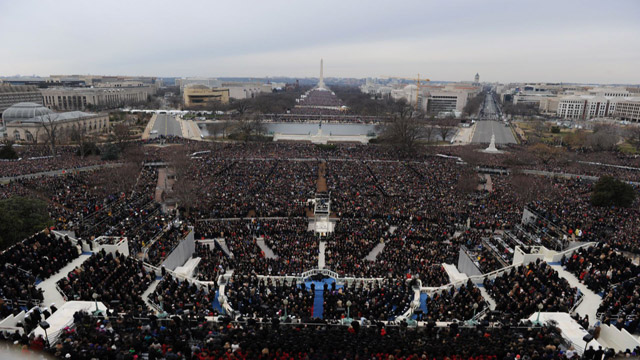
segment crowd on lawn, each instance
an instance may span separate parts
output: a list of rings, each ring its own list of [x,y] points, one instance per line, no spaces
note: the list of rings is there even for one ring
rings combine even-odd
[[[451,282],[442,264],[456,264],[461,246],[467,247],[483,273],[502,267],[496,257],[509,252],[501,244],[495,254],[482,240],[500,236],[511,249],[517,245],[504,231],[527,245],[553,246],[556,238],[599,242],[594,248],[580,250],[562,260],[564,266],[591,289],[605,295],[599,311],[604,322],[636,332],[638,328],[639,269],[622,252],[638,253],[638,208],[595,207],[588,201],[594,184],[584,179],[534,180],[530,188],[514,183],[514,175],[491,175],[492,188],[483,187],[477,174],[455,159],[422,154],[408,161],[394,161],[398,154],[378,146],[340,145],[325,148],[300,144],[208,144],[172,139],[169,147],[145,147],[144,159],[171,161],[171,151],[207,152],[184,160],[189,162],[176,184],[193,190],[191,207],[163,213],[155,197],[159,173],[151,168],[141,167],[132,186],[116,191],[98,186],[95,179],[107,174],[105,169],[59,176],[16,180],[0,187],[0,198],[32,194],[46,199],[57,230],[72,230],[83,243],[103,235],[129,239],[131,257],[99,251],[57,283],[67,299],[93,300],[93,293],[109,307],[121,312],[140,314],[149,312],[141,296],[154,278],[135,257],[146,251],[148,263],[159,265],[188,233],[187,225],[194,225],[196,239],[224,239],[229,255],[215,242],[208,246],[197,243],[195,255],[201,258],[195,278],[214,282],[230,269],[235,272],[225,287],[230,306],[240,315],[270,320],[285,315],[313,321],[315,289],[302,283],[260,278],[256,275],[294,275],[318,267],[319,240],[327,241],[325,267],[345,277],[382,278],[376,283],[353,282],[342,288],[329,285],[324,290],[323,318],[329,321],[346,317],[345,304],[350,301],[350,318],[375,321],[392,319],[408,310],[418,279],[423,286],[436,287]],[[0,255],[5,262],[0,275],[0,315],[16,314],[18,301],[32,305],[44,298],[35,285],[36,281],[50,277],[79,255],[80,249],[69,241],[41,233],[12,247]],[[543,261],[513,268],[483,284],[496,301],[501,321],[512,324],[540,310],[569,312],[578,300],[578,291]],[[218,315],[213,306],[215,290],[165,276],[149,299],[170,314]],[[425,317],[430,320],[467,320],[486,306],[477,288],[470,285],[438,292],[429,297]],[[326,177],[333,215],[338,218],[334,232],[321,239],[307,228],[312,209],[306,201],[314,197],[320,160],[326,161]],[[77,357],[98,349],[88,350],[88,338],[116,347],[113,356],[132,345],[136,354],[155,348],[159,329],[147,324],[151,339],[127,345],[96,328],[75,329],[84,341],[63,345]],[[194,349],[175,344],[189,331],[178,324],[176,337],[159,347],[167,355],[169,346],[191,356]],[[405,349],[378,352],[400,358],[419,353],[411,349],[427,349],[421,344],[413,343]],[[540,216],[537,222],[523,227],[519,225],[525,204]],[[609,167],[572,162],[570,169],[587,169],[598,174],[609,173]],[[235,334],[237,357],[257,354]],[[532,340],[540,358],[545,353],[562,356],[540,345],[547,334]],[[61,168],[65,158],[76,156],[64,148],[50,166]],[[496,353],[475,353],[465,345],[454,355],[483,356]],[[206,352],[223,357],[225,344],[217,344]],[[354,327],[346,333],[334,329],[337,340],[359,333]],[[615,164],[635,165],[637,158],[619,157]],[[531,349],[512,340],[501,351],[508,349]],[[262,239],[276,257],[267,256],[257,242]],[[271,339],[277,344],[286,344],[288,357],[298,345]],[[27,165],[17,173],[36,173],[40,167]],[[420,329],[446,336],[457,330]],[[372,259],[365,259],[378,244],[384,248]],[[127,336],[133,340],[138,336],[130,329],[118,327]],[[300,329],[291,338],[320,330]],[[554,164],[533,164],[536,169],[552,169]],[[79,324],[90,324],[96,320],[80,316]],[[630,177],[635,170],[614,168]],[[505,164],[491,160],[485,165],[499,167]],[[361,340],[368,343],[376,349],[378,345],[368,337]],[[226,337],[230,327],[213,336]],[[267,358],[278,351],[277,347],[268,349]],[[69,161],[70,168],[84,162],[77,160]],[[201,354],[207,340],[202,339]]]

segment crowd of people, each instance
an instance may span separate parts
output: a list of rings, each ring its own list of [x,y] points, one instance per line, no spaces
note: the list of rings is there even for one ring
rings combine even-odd
[[[488,306],[479,289],[470,281],[458,288],[452,287],[448,289],[433,293],[426,298],[425,305],[428,311],[422,317],[422,321],[463,321],[472,319],[477,314],[483,311]]]
[[[97,300],[102,302],[109,308],[119,312],[144,312],[148,310],[141,296],[154,279],[154,275],[146,271],[142,262],[119,253],[108,253],[102,250],[93,255],[57,283],[63,294],[69,301],[74,300],[94,301],[94,294],[98,295]]]
[[[577,289],[571,286],[566,279],[559,276],[557,272],[546,263],[539,260],[527,265],[521,265],[511,269],[493,279],[484,279],[484,287],[496,302],[496,310],[501,311],[505,320],[519,321],[539,311],[552,312],[569,312],[578,300],[578,294]]]
[[[313,315],[314,291],[306,287],[304,283],[298,284],[294,279],[290,282],[271,278],[261,279],[256,276],[240,275],[233,275],[225,285],[225,294],[231,307],[241,315],[249,317],[270,319],[274,317],[287,317],[309,320]]]
[[[573,274],[590,289],[597,293],[601,293],[608,289],[611,285],[618,284],[637,277],[640,275],[640,267],[632,262],[629,258],[611,248],[611,246],[605,243],[598,243],[592,247],[582,248],[575,252],[569,257],[562,258],[562,265]]]
[[[129,317],[96,318],[84,313],[78,313],[74,317],[75,325],[61,334],[61,341],[49,350],[56,358],[85,359],[95,358],[106,359],[203,359],[356,359],[461,359],[484,360],[513,359],[576,359],[575,354],[563,341],[560,330],[555,327],[521,327],[467,328],[454,325],[447,327],[408,328],[401,326],[386,326],[381,323],[370,326],[362,326],[356,321],[350,326],[304,325],[285,325],[274,322],[263,323],[254,321],[235,323],[223,319],[219,322],[204,322],[198,318],[194,319],[175,317],[167,320],[153,319],[137,319]],[[603,357],[604,351],[600,351],[598,360]],[[6,340],[12,341],[12,336],[4,336]],[[33,351],[27,347],[24,354]],[[15,346],[20,348],[20,342]]]
[[[187,313],[200,316],[214,316],[218,315],[218,311],[212,306],[215,300],[215,290],[217,287],[215,282],[210,286],[200,286],[185,280],[180,280],[175,278],[170,275],[165,275],[158,284],[153,293],[149,295],[149,300],[154,304],[160,307],[162,311],[168,314],[183,314]]]
[[[640,334],[640,278],[636,276],[616,285],[607,291],[597,311],[603,324],[614,325],[620,329],[624,328],[631,333]]]
[[[397,317],[403,314],[409,309],[415,293],[413,287],[417,283],[404,280],[385,280],[381,282],[372,282],[354,281],[343,287],[337,287],[335,282],[332,282],[330,288],[325,282],[323,314],[323,319],[342,319],[348,316],[355,319],[365,318],[369,321],[393,321]]]
[[[349,316],[356,319],[392,320],[409,308],[418,281],[425,287],[438,287],[451,282],[442,264],[456,264],[463,245],[485,274],[510,263],[515,246],[543,245],[553,247],[557,239],[599,242],[595,247],[579,251],[563,260],[563,265],[590,288],[605,295],[600,311],[603,321],[637,331],[638,269],[621,251],[638,253],[638,208],[598,208],[588,202],[593,183],[584,179],[534,180],[530,188],[546,190],[535,192],[515,182],[512,175],[493,175],[481,178],[457,159],[421,154],[408,161],[396,161],[398,154],[379,146],[339,145],[327,147],[299,144],[202,143],[172,139],[169,148],[151,146],[143,152],[146,160],[172,162],[172,152],[203,153],[186,158],[186,170],[177,177],[177,184],[194,192],[188,207],[164,214],[156,196],[158,172],[149,166],[136,168],[134,184],[118,190],[99,186],[95,179],[108,175],[105,169],[57,176],[15,180],[0,187],[0,198],[24,194],[46,197],[56,229],[73,231],[82,242],[105,236],[128,239],[131,257],[98,252],[57,284],[68,299],[93,300],[93,293],[108,306],[122,312],[141,314],[148,311],[141,295],[154,278],[135,258],[146,252],[146,262],[159,266],[188,232],[187,225],[194,225],[196,239],[222,239],[229,253],[220,244],[197,244],[194,256],[201,258],[195,276],[199,280],[216,282],[219,276],[233,269],[235,273],[225,287],[230,307],[245,317],[272,319],[286,315],[313,321],[315,289],[302,283],[260,278],[256,275],[295,275],[319,267],[319,241],[326,241],[325,267],[344,277],[378,278],[377,282],[353,282],[346,286],[327,285],[323,292],[323,319],[330,321],[346,317],[346,304],[350,301]],[[578,293],[546,263],[539,262],[511,269],[484,284],[502,314],[501,321],[514,323],[539,311],[570,311],[578,300]],[[17,310],[15,302],[38,302],[44,298],[34,283],[51,276],[79,255],[79,249],[66,239],[55,239],[44,232],[2,253],[5,264],[0,276],[1,314],[6,317]],[[219,315],[214,306],[215,290],[165,276],[149,299],[170,314]],[[477,287],[470,285],[435,293],[426,302],[428,321],[467,320],[486,306]],[[317,192],[319,167],[325,166],[332,216],[338,219],[333,233],[320,237],[307,229],[313,210],[307,202]],[[609,167],[574,161],[571,169],[583,169],[600,174]],[[530,225],[519,225],[525,204],[540,217]],[[635,158],[619,158],[615,164],[634,165]],[[85,344],[69,345],[67,351],[80,351]],[[613,168],[631,178],[633,169]],[[534,164],[535,169],[551,169],[553,165]],[[105,342],[123,351],[122,343]],[[74,156],[62,149],[60,159]],[[504,166],[491,160],[487,166]],[[36,172],[38,167],[16,171]],[[262,251],[266,245],[274,256]],[[62,168],[55,159],[52,168]],[[80,323],[94,321],[84,317]]]

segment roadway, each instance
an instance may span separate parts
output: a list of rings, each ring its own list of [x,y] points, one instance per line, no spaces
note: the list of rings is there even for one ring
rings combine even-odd
[[[154,124],[150,134],[150,138],[156,138],[160,136],[175,136],[182,137],[182,130],[180,124],[175,116],[166,114],[158,114],[157,118]]]
[[[472,139],[472,143],[489,143],[493,134],[495,134],[495,140],[496,144],[515,144],[516,140],[510,126],[505,126],[505,123],[499,121],[487,120],[477,121],[475,125],[476,129]]]

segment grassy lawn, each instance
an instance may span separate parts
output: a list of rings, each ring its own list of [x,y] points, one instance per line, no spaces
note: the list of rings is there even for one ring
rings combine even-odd
[[[628,154],[640,154],[640,152],[631,144],[627,142],[621,143],[623,144],[618,145],[618,149],[622,152]]]

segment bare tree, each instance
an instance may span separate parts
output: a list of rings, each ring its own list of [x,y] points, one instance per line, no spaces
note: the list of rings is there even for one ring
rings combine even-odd
[[[605,151],[614,150],[618,142],[619,138],[617,130],[614,126],[610,125],[597,125],[594,129],[594,133],[589,136],[587,142],[592,149],[598,151]]]
[[[455,126],[457,125],[458,121],[455,119],[443,119],[437,122],[439,123],[438,131],[441,137],[442,141],[446,141],[447,137],[453,133],[454,133],[456,129]]]
[[[523,203],[520,205],[525,205],[537,199],[555,199],[557,196],[557,192],[551,184],[549,179],[545,177],[538,177],[525,174],[513,174],[510,178],[511,191],[519,196],[516,197]]]
[[[172,152],[168,160],[170,168],[175,176],[175,181],[169,194],[177,201],[179,206],[183,208],[185,212],[185,216],[189,216],[190,211],[194,204],[198,199],[198,190],[202,187],[192,175],[191,168],[191,160],[185,150]]]
[[[555,147],[540,143],[528,147],[529,151],[535,156],[537,160],[544,164],[548,164],[554,161],[558,161],[564,154],[564,149],[560,147]]]
[[[478,189],[479,179],[480,181],[478,174],[474,171],[470,169],[466,171],[461,171],[456,184],[456,188],[460,193],[465,194],[469,194],[474,192]]]
[[[58,139],[59,133],[59,129],[58,114],[54,113],[50,113],[42,116],[42,122],[41,124],[45,134],[45,141],[49,145],[52,156],[56,156],[56,147]]]
[[[112,141],[123,151],[126,146],[127,142],[130,138],[129,134],[130,126],[124,123],[125,122],[121,122],[114,125],[112,135]]]
[[[640,126],[633,126],[629,129],[628,134],[627,141],[629,141],[629,143],[635,147],[636,151],[640,151]]]
[[[398,107],[393,119],[387,121],[381,124],[380,140],[384,143],[392,145],[398,149],[404,155],[409,155],[415,153],[418,149],[420,141],[426,138],[424,123],[420,122],[417,118],[413,116],[413,109],[405,103],[402,107]]]
[[[79,151],[81,158],[85,157],[88,150],[87,146],[88,140],[88,133],[85,124],[79,124],[79,126],[72,129],[70,135],[71,140],[75,142],[79,147]]]

